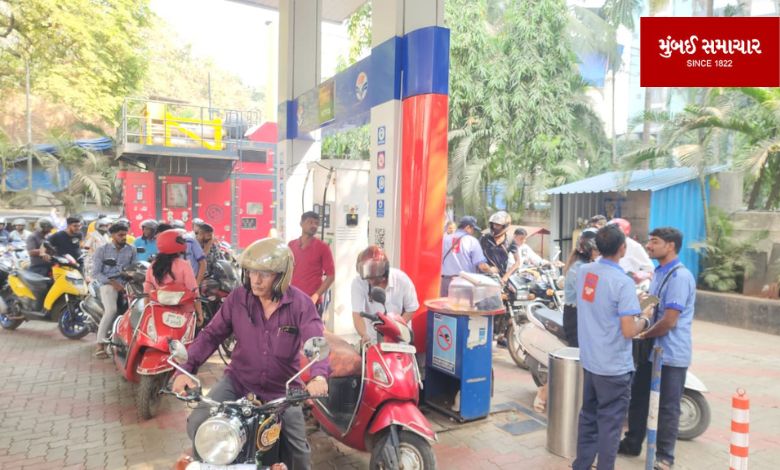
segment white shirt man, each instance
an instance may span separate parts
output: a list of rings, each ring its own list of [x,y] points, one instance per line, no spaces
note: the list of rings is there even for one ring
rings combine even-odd
[[[624,257],[620,259],[619,264],[624,271],[633,275],[634,279],[638,281],[652,277],[655,267],[643,246],[638,242],[629,237],[626,237],[626,253]]]
[[[388,275],[387,284],[385,288],[386,296],[386,306],[388,315],[396,319],[400,319],[402,314],[406,313],[410,314],[416,311],[419,307],[416,290],[410,278],[403,271],[390,267]],[[382,305],[370,300],[369,294],[371,286],[368,281],[357,276],[353,279],[351,288],[352,312],[385,313]],[[360,318],[364,321],[366,337],[362,338],[373,343],[377,343],[377,333],[369,319]]]

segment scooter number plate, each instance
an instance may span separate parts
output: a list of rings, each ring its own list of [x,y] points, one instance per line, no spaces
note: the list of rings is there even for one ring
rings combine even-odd
[[[411,345],[392,343],[380,343],[380,349],[384,352],[394,352],[414,354],[417,352],[415,346]]]
[[[164,312],[162,316],[162,320],[164,324],[172,328],[181,328],[186,324],[186,320],[185,316],[178,314],[170,312]]]

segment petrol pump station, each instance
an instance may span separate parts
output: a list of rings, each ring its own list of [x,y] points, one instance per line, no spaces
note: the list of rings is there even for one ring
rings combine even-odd
[[[369,201],[368,196],[369,162],[358,160],[322,160],[308,163],[310,175],[309,182],[312,186],[312,202],[303,205],[305,210],[313,210],[321,215],[320,235],[323,240],[330,245],[336,268],[334,283],[330,289],[331,295],[323,319],[328,330],[340,335],[349,335],[354,332],[350,294],[351,284],[356,272],[354,266],[358,255],[368,244],[368,223]]]
[[[449,31],[443,27],[443,1],[384,0],[372,2],[372,47],[370,55],[328,80],[321,83],[319,70],[320,38],[319,34],[323,1],[279,1],[279,142],[277,146],[278,175],[276,224],[283,239],[298,237],[302,198],[316,201],[312,186],[306,183],[309,164],[320,159],[319,132],[368,124],[371,137],[368,182],[368,211],[357,216],[368,221],[368,243],[382,245],[394,265],[410,276],[421,300],[439,296],[442,228],[444,223],[447,171],[447,120],[449,52]],[[425,351],[426,312],[422,309],[414,315],[415,344],[419,352]],[[336,325],[351,325],[351,309],[334,312]],[[336,265],[338,270],[354,275],[353,259]],[[356,1],[352,12],[363,3]],[[349,302],[335,298],[333,303]]]

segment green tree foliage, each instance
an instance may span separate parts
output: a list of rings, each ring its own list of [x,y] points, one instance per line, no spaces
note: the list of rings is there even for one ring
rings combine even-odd
[[[190,45],[185,42],[179,37],[161,20],[155,20],[150,30],[149,56],[152,60],[139,88],[140,95],[148,98],[165,99],[206,106],[208,102],[208,93],[209,75],[211,76],[211,99],[212,107],[251,111],[261,111],[264,100],[263,93],[243,83],[238,76],[218,67],[211,59],[195,56]]]
[[[710,216],[712,223],[712,230],[705,242],[692,244],[693,247],[703,253],[703,268],[699,276],[699,281],[702,286],[708,289],[721,292],[737,292],[741,290],[744,277],[751,274],[755,268],[753,261],[748,255],[755,251],[755,244],[767,236],[766,230],[757,234],[750,240],[744,241],[735,241],[733,237],[734,228],[729,216],[716,208],[712,208]]]
[[[470,212],[486,214],[488,201],[483,201],[486,187],[496,181],[503,182],[508,210],[517,215],[548,184],[580,176],[591,168],[600,168],[607,142],[600,119],[593,112],[584,94],[586,89],[576,69],[576,59],[569,36],[568,12],[564,0],[519,1],[476,0],[454,0],[446,2],[445,21],[451,32],[450,113],[450,177],[448,185],[458,207]]]
[[[150,17],[147,0],[105,0],[98,2],[91,0],[0,0],[0,94],[4,91],[23,92],[25,79],[25,61],[29,61],[33,92],[68,106],[84,118],[101,118],[111,122],[114,118],[124,96],[135,91],[144,73],[146,64],[144,32]]]

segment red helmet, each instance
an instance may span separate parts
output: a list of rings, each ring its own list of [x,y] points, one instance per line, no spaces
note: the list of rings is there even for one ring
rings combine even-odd
[[[383,250],[378,245],[370,245],[360,253],[357,259],[356,269],[362,280],[385,277],[389,274],[389,262]]]
[[[172,230],[167,230],[158,235],[156,239],[157,243],[158,252],[162,254],[175,254],[184,253],[186,249],[186,242],[183,236],[183,230],[170,229]]]
[[[623,232],[626,236],[629,236],[631,231],[631,226],[630,222],[624,219],[620,218],[614,218],[607,223],[612,224],[618,225],[618,226]]]

